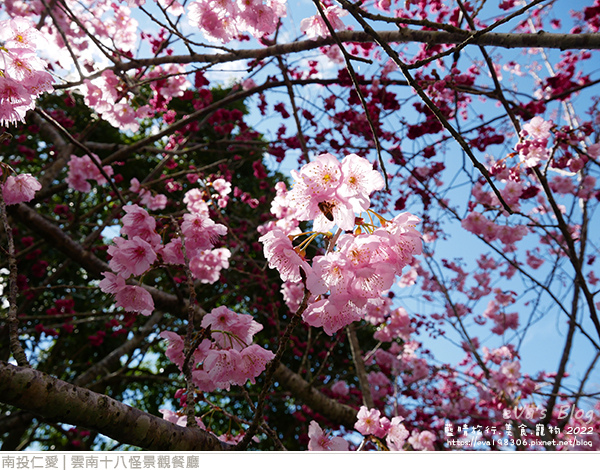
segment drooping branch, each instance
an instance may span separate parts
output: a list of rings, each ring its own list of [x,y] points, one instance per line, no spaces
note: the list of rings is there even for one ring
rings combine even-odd
[[[41,416],[46,420],[53,421],[79,426],[96,431],[115,440],[149,450],[174,451],[219,451],[230,450],[230,446],[220,441],[212,434],[197,428],[182,427],[122,403],[107,396],[73,385],[31,368],[22,368],[0,361],[0,395],[2,402]]]

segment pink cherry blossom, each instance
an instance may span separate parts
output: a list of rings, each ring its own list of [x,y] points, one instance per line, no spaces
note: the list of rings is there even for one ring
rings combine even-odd
[[[166,351],[166,355],[170,361],[177,365],[181,370],[183,366],[185,358],[184,349],[184,342],[183,338],[179,335],[173,332],[167,331],[162,331],[159,336],[164,339],[168,340],[168,346]]]
[[[140,192],[141,199],[141,203],[149,209],[153,211],[162,210],[166,207],[168,201],[166,195],[162,194],[154,194],[148,190],[142,189]]]
[[[227,229],[224,225],[216,223],[206,215],[195,213],[188,213],[183,215],[183,221],[181,225],[181,229],[184,238],[184,242],[188,257],[192,257],[196,251],[201,251],[211,249],[219,238],[227,233]]]
[[[123,206],[123,210],[125,211],[126,215],[122,217],[121,221],[123,225],[120,231],[121,235],[125,235],[131,239],[137,236],[151,245],[156,250],[161,244],[161,237],[156,231],[156,220],[144,209],[136,204]]]
[[[309,438],[308,451],[348,451],[350,445],[343,438],[329,435],[324,433],[320,426],[314,420],[309,423],[309,430],[308,434]]]
[[[308,324],[315,327],[322,327],[326,334],[332,335],[339,330],[355,321],[362,319],[363,312],[359,305],[358,306],[350,294],[332,296],[328,299],[322,299],[309,304],[302,316],[304,321]]]
[[[304,295],[304,286],[298,282],[285,281],[282,285],[281,292],[283,296],[285,302],[288,308],[292,312],[296,312],[300,306],[302,300]]]
[[[217,345],[222,348],[232,348],[237,350],[241,350],[249,346],[255,334],[262,330],[262,325],[255,321],[251,315],[243,314],[238,314],[229,309],[225,306],[221,306],[214,309],[202,319],[202,327],[206,328],[210,327],[212,332],[211,336]]]
[[[183,246],[181,238],[177,237],[172,239],[165,245],[161,248],[159,252],[165,264],[184,265],[185,263],[185,258],[183,252]]]
[[[237,29],[233,20],[238,11],[236,2],[219,2],[219,7],[215,7],[214,2],[204,0],[202,1],[193,1],[188,6],[188,19],[190,24],[200,29],[209,41],[215,41],[228,42],[234,38],[238,33]]]
[[[200,215],[204,217],[209,217],[209,212],[208,205],[203,199],[203,192],[196,188],[194,188],[186,192],[183,201],[187,206],[187,210],[191,213]]]
[[[341,165],[335,157],[330,154],[321,154],[316,159],[302,167],[299,172],[291,172],[296,184],[286,197],[296,209],[296,217],[300,220],[314,220],[313,227],[315,231],[325,231],[337,224],[342,230],[353,230],[355,215],[349,200],[336,193],[342,182],[342,174]]]
[[[141,286],[132,286],[128,285],[119,290],[115,295],[115,301],[117,306],[121,307],[125,310],[131,312],[137,312],[147,316],[153,312],[154,308],[154,302],[149,292]]]
[[[311,162],[305,165],[301,168],[299,173],[291,173],[296,181],[302,181],[303,185],[301,191],[311,196],[311,198],[320,199],[334,194],[341,183],[342,177],[342,170],[340,162],[331,154],[326,153],[318,156]],[[295,191],[296,187],[292,190]]]
[[[245,378],[244,382],[247,380],[254,384],[256,378],[265,370],[267,363],[271,361],[276,355],[271,351],[267,350],[256,344],[252,344],[241,351],[241,362],[238,367],[241,375]]]
[[[349,387],[345,381],[337,381],[332,385],[331,390],[332,392],[338,395],[345,396],[349,395]]]
[[[16,17],[11,19],[5,20],[0,22],[0,40],[2,40],[5,48],[25,48],[34,50],[44,46],[47,42],[45,36],[35,28],[34,24],[29,19],[22,17]]]
[[[228,390],[231,384],[243,385],[246,380],[244,376],[239,369],[242,362],[240,352],[233,349],[211,349],[208,353],[203,365],[204,370],[207,371],[209,377],[218,387]]]
[[[4,201],[6,205],[18,204],[18,203],[31,201],[35,196],[35,192],[41,189],[41,185],[35,177],[30,174],[21,174],[14,176],[12,175],[8,177],[2,187]]]
[[[381,422],[380,424],[381,415],[380,411],[376,409],[368,409],[362,405],[357,415],[357,421],[353,427],[364,436],[370,435],[374,435],[379,436],[381,433]]]
[[[430,451],[434,451],[435,436],[432,432],[425,430],[420,432],[414,430],[408,441],[412,446],[415,450]]]
[[[158,2],[162,7],[166,9],[167,13],[168,13],[174,16],[180,16],[184,13],[184,9],[182,4],[176,0],[158,0]]]
[[[229,268],[229,260],[231,253],[229,249],[225,248],[219,248],[217,249],[200,251],[196,250],[193,254],[189,262],[189,268],[194,277],[204,284],[212,284],[218,281],[220,277],[221,270]]]
[[[397,416],[392,418],[389,430],[386,438],[386,442],[388,446],[391,451],[399,451],[403,450],[403,446],[409,436],[409,432],[402,423],[404,418]]]
[[[179,426],[185,427],[187,422],[187,416],[182,414],[177,413],[167,409],[159,409],[163,416],[164,420],[171,422]]]
[[[112,256],[109,265],[113,271],[118,273],[127,278],[131,275],[138,276],[147,271],[156,260],[157,256],[151,245],[136,235],[132,240],[126,240],[120,237],[113,238],[114,245],[109,246],[108,253]]]
[[[306,285],[312,294],[317,295],[324,294],[331,290],[332,293],[341,293],[345,291],[353,275],[350,269],[350,263],[344,254],[340,252],[332,252],[322,256],[318,256],[313,259],[313,269],[309,271]]]
[[[264,254],[269,263],[269,267],[278,270],[283,281],[297,282],[301,281],[302,277],[300,273],[301,268],[306,274],[310,269],[308,263],[300,256],[294,248],[290,239],[280,229],[275,229],[260,237],[259,240],[263,245]]]
[[[302,20],[300,26],[301,30],[310,40],[318,37],[328,37],[330,34],[328,29],[320,14],[318,14]],[[324,9],[324,13],[334,30],[342,30],[346,28],[343,22],[340,18],[348,14],[348,12],[337,6],[329,6]]]
[[[100,171],[97,165],[93,163],[92,159],[94,159],[99,165],[100,161],[97,155],[78,157],[75,155],[71,155],[71,158],[68,164],[69,170],[67,178],[67,182],[71,188],[81,192],[88,192],[92,189],[89,180],[95,181],[101,185],[107,183],[107,181]],[[109,177],[113,175],[113,168],[107,165],[102,167],[102,168],[105,173]]]
[[[349,200],[352,206],[354,211],[359,213],[368,209],[370,205],[370,195],[375,191],[383,189],[385,185],[383,177],[378,171],[374,170],[371,164],[365,159],[355,154],[348,154],[342,161],[341,166],[343,177],[343,183],[338,190],[339,195]]]
[[[103,272],[104,280],[100,281],[99,286],[102,291],[106,293],[115,294],[121,290],[126,286],[126,280],[121,276],[117,274],[110,272]]]
[[[528,123],[524,124],[522,128],[525,134],[537,140],[544,140],[550,138],[550,131],[553,126],[554,125],[552,121],[546,121],[539,116],[534,116]]]

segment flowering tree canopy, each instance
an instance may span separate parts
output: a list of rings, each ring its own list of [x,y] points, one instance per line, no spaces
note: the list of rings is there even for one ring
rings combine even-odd
[[[599,201],[600,124],[597,63],[600,46],[600,0],[582,2],[572,10],[552,0],[451,1],[244,0],[112,0],[4,1],[0,6],[0,289],[0,429],[3,451],[35,447],[52,450],[448,450],[463,449],[465,438],[485,450],[600,450],[600,285]]]

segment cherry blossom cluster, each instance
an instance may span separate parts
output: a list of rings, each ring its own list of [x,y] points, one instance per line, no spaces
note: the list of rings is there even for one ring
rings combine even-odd
[[[0,21],[0,125],[9,125],[20,121],[24,121],[25,113],[35,107],[35,99],[42,93],[52,91],[52,77],[45,69],[46,63],[37,56],[37,50],[45,44],[45,38],[35,27],[31,21],[22,17],[16,17],[12,19]]]
[[[596,187],[596,178],[585,171],[587,161],[597,159],[600,155],[600,144],[587,144],[586,139],[590,131],[584,126],[574,129],[567,126],[559,127],[537,115],[522,126],[519,143],[514,147],[521,163],[510,167],[510,159],[501,159],[490,164],[490,173],[499,183],[499,191],[503,201],[514,211],[523,211],[522,204],[527,200],[538,204],[532,207],[529,215],[537,219],[540,214],[551,213],[552,209],[540,191],[536,181],[531,178],[531,168],[536,168],[543,164],[550,172],[560,174],[549,177],[548,187],[557,195],[572,195],[584,200],[589,200],[598,194]],[[496,218],[490,220],[484,213],[494,215],[497,208],[503,216],[509,215],[502,208],[498,197],[490,191],[486,190],[484,182],[476,182],[471,191],[475,200],[471,205],[472,210],[477,203],[484,208],[483,213],[471,210],[462,222],[463,228],[479,236],[487,242],[499,241],[503,243],[505,252],[512,252],[516,250],[515,243],[534,231],[527,226],[502,223]],[[543,260],[531,253],[527,253],[527,264],[534,269],[538,268]]]
[[[106,184],[107,180],[100,170],[100,160],[98,156],[94,154],[92,156],[86,155],[79,157],[72,155],[68,164],[69,169],[67,179],[68,186],[72,189],[86,193],[91,191],[91,185],[89,181],[94,181],[100,185]],[[113,168],[108,165],[101,167],[105,174],[109,177],[113,175]]]
[[[305,322],[316,327],[322,327],[329,336],[347,325],[364,317],[369,305],[377,303],[384,292],[390,289],[395,279],[422,249],[420,233],[414,227],[421,221],[410,213],[401,213],[389,221],[369,210],[371,193],[383,188],[383,179],[367,160],[354,154],[347,155],[340,163],[332,154],[323,154],[291,174],[295,181],[293,189],[287,193],[279,186],[273,212],[286,222],[271,224],[267,233],[260,237],[270,267],[278,270],[284,283],[299,283],[302,279],[313,297],[303,316]],[[307,234],[298,234],[296,228],[299,221],[313,220],[313,230],[307,240],[311,241],[317,234],[324,233],[337,226],[336,243],[328,249],[325,254],[314,256],[310,263],[305,257],[306,240],[296,247],[292,240]],[[355,216],[360,212],[367,212],[370,222]],[[286,295],[294,295],[288,284]],[[295,288],[296,301],[300,292]]]
[[[376,409],[368,409],[363,405],[358,412],[355,429],[364,436],[372,435],[381,439],[385,438],[389,450],[394,451],[401,451],[407,441],[411,444],[414,450],[433,450],[434,434],[429,431],[414,431],[409,439],[409,432],[402,423],[405,419],[400,416],[393,417],[390,421],[387,417],[381,415],[380,411]]]
[[[485,240],[489,242],[498,240],[509,248],[505,251],[514,251],[514,244],[524,238],[529,232],[528,228],[523,225],[516,225],[499,224],[487,218],[483,213],[477,212],[470,212],[467,216],[461,223],[462,227],[474,234],[481,236]]]
[[[400,416],[395,416],[391,420],[381,414],[379,410],[361,406],[354,428],[364,436],[373,436],[378,439],[384,439],[389,451],[402,451],[410,444],[413,450],[419,450],[430,451],[434,450],[435,434],[430,431],[420,431],[414,430],[411,435],[403,424],[404,418]],[[308,434],[309,440],[308,451],[349,451],[349,443],[341,437],[325,433],[315,421],[311,421]]]
[[[201,0],[191,2],[188,6],[188,19],[191,25],[200,29],[208,40],[227,42],[238,38],[244,33],[249,33],[258,38],[271,34],[276,30],[279,19],[286,16],[286,2],[282,0],[243,0],[230,1]]]
[[[553,124],[551,121],[546,121],[542,118],[536,115],[531,121],[524,125],[521,134],[521,141],[517,144],[516,149],[522,162],[525,167],[529,168],[537,166],[541,162],[547,160],[550,154],[549,150],[547,146]]]
[[[206,329],[210,329],[210,338],[204,339],[194,351],[192,355],[192,381],[202,391],[209,392],[219,389],[229,390],[231,385],[244,385],[248,380],[254,383],[256,378],[264,371],[266,364],[274,358],[275,354],[257,344],[253,344],[253,336],[264,328],[249,315],[238,314],[223,306],[214,309],[202,319],[201,326]],[[183,371],[185,358],[185,343],[183,338],[174,332],[163,331],[160,336],[168,341],[167,357]]]
[[[214,248],[215,242],[228,231],[226,227],[213,221],[207,211],[185,213],[181,225],[181,236],[175,236],[167,243],[163,245],[161,237],[156,230],[156,220],[147,211],[136,204],[123,207],[126,214],[122,219],[121,236],[113,238],[113,245],[109,246],[108,253],[111,257],[109,264],[112,272],[103,272],[104,278],[100,283],[101,290],[106,293],[115,294],[115,303],[126,311],[138,312],[148,316],[154,308],[153,299],[147,290],[140,286],[126,284],[129,277],[141,277],[158,263],[187,266],[193,277],[202,283],[212,284],[218,280],[222,269],[228,267],[231,253],[227,248]]]
[[[507,329],[517,330],[519,325],[519,316],[517,312],[508,313],[503,310],[508,306],[515,303],[514,293],[505,294],[499,291],[496,291],[495,299],[490,300],[486,309],[483,314],[484,318],[488,318],[494,322],[494,327],[491,329],[492,333],[499,335],[503,335]]]
[[[120,78],[116,76],[112,70],[105,70],[100,77],[93,80],[85,79],[82,88],[85,103],[99,114],[104,119],[115,127],[125,131],[136,132],[139,128],[139,119],[148,118],[151,114],[151,108],[147,105],[141,106],[137,108],[131,105],[130,101],[133,96],[127,89],[124,83]]]

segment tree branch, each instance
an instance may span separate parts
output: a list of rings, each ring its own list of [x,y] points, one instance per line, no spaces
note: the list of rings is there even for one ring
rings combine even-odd
[[[96,393],[84,388],[73,385],[33,369],[18,367],[0,360],[0,395],[2,402],[41,416],[45,419],[83,427],[100,433],[118,441],[150,450],[173,451],[221,451],[228,450],[232,447],[220,441],[213,435],[197,428],[181,427],[150,414],[124,404],[105,395]]]
[[[274,376],[283,389],[288,388],[296,399],[300,400],[314,411],[322,415],[332,422],[338,424],[342,425],[348,429],[353,429],[357,419],[357,410],[334,399],[328,397],[313,387],[299,375],[295,373],[283,364],[279,364]]]
[[[581,50],[586,49],[595,50],[600,49],[600,33],[571,34],[549,33],[541,31],[535,34],[525,33],[486,33],[472,39],[472,32],[465,31],[460,33],[454,32],[426,31],[407,28],[402,28],[397,31],[377,31],[377,37],[389,44],[394,43],[426,43],[430,45],[447,44],[460,44],[469,38],[470,44],[506,48],[541,48],[565,50],[570,49]],[[302,52],[336,44],[336,39],[329,37],[312,40],[298,41],[256,49],[239,50],[231,53],[175,55],[143,59],[133,59],[108,68],[124,71],[141,67],[177,63],[181,64],[196,63],[204,63],[215,64],[251,59],[260,60],[283,55]],[[343,42],[352,42],[363,43],[374,42],[373,37],[364,31],[341,31],[336,33],[337,38]],[[87,78],[93,78],[100,75],[101,71]]]

